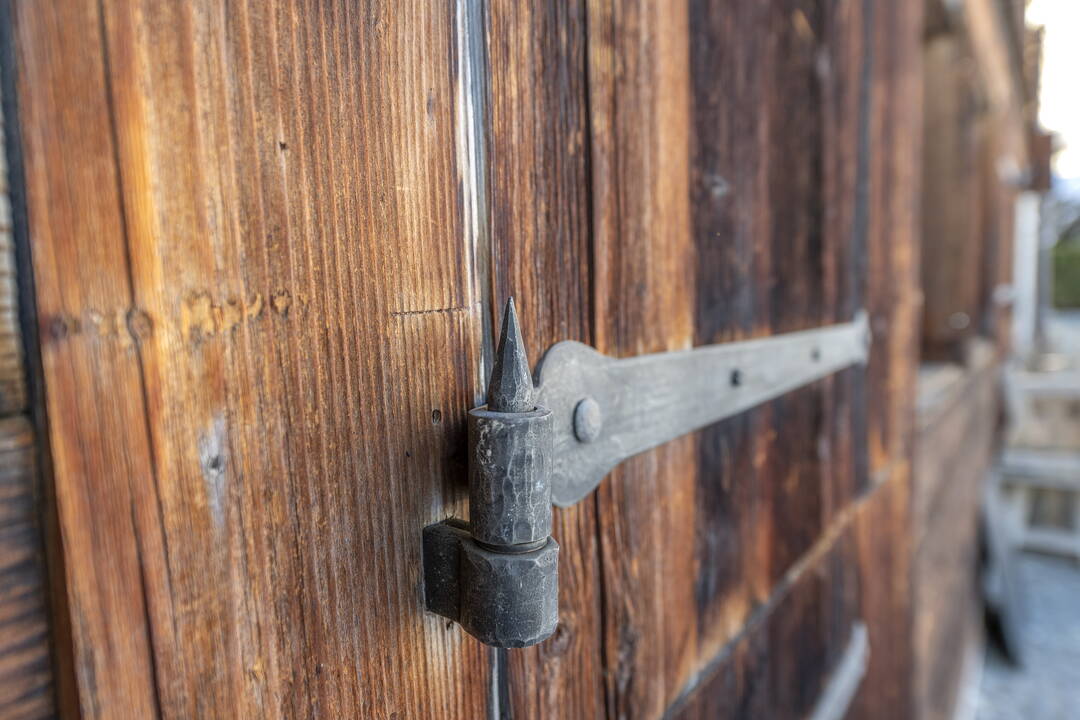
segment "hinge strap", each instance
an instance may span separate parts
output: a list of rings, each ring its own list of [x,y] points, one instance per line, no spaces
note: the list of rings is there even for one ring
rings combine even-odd
[[[627,458],[775,398],[852,365],[866,361],[871,339],[866,315],[862,311],[852,322],[770,337],[704,346],[684,351],[660,353],[620,359],[610,358],[583,344],[567,341],[556,344],[547,352],[536,370],[537,391],[536,404],[550,409],[554,417],[554,442],[552,486],[553,503],[564,508],[577,502],[593,490],[610,470]]]

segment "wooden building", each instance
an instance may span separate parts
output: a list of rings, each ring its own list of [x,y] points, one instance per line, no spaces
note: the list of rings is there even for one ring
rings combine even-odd
[[[25,413],[37,439],[37,473],[24,450],[17,493],[0,495],[0,573],[18,582],[0,590],[0,717],[167,718],[947,718],[956,692],[959,648],[978,632],[971,576],[979,479],[994,444],[997,369],[1007,349],[1009,307],[995,300],[1009,277],[1011,199],[1029,173],[1030,99],[1021,68],[1022,2],[967,0],[959,6],[882,0],[502,1],[0,0],[11,219],[28,381]],[[466,411],[482,403],[502,299],[513,294],[532,361],[558,340],[580,340],[615,358],[772,336],[869,318],[869,359],[621,463],[585,500],[555,511],[552,534],[559,544],[559,626],[548,640],[527,649],[490,648],[423,607],[421,529],[444,518],[468,518]],[[16,501],[27,528],[17,550],[4,543]]]

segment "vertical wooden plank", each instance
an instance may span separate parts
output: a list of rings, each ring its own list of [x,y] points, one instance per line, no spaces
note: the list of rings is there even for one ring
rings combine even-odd
[[[589,134],[586,82],[586,19],[584,2],[541,4],[496,1],[488,4],[487,21],[490,115],[487,148],[494,296],[499,306],[507,295],[513,295],[522,319],[525,339],[534,363],[549,345],[568,338],[593,343],[591,281]],[[599,717],[605,714],[602,677],[600,573],[594,496],[568,509],[556,509],[553,535],[560,544],[560,623],[553,637],[533,649],[500,653],[506,671],[501,684],[503,710],[516,718]]]
[[[900,463],[888,481],[880,485],[855,523],[857,555],[854,561],[859,569],[859,612],[868,629],[870,653],[868,665],[849,714],[852,719],[908,720],[916,716],[913,705],[915,663],[912,638],[912,618],[911,563],[910,466]]]
[[[689,347],[693,341],[694,254],[690,196],[690,88],[687,5],[596,1],[589,4],[594,254],[594,289],[597,349],[620,357]],[[624,463],[607,477],[597,493],[604,590],[605,679],[608,715],[614,717],[660,715],[691,669],[697,653],[692,578],[694,574],[695,439],[687,436]]]
[[[82,704],[87,717],[482,716],[490,704],[489,652],[421,608],[419,540],[422,525],[463,511],[463,415],[476,396],[481,320],[474,256],[464,229],[470,184],[457,124],[461,108],[458,8],[449,2],[382,5],[375,3],[93,3],[20,4],[18,20],[31,228],[45,342],[43,350]]]
[[[695,94],[695,239],[698,251],[697,341],[704,343],[805,328],[851,319],[858,306],[854,281],[860,234],[856,230],[856,146],[850,141],[860,114],[858,91],[862,55],[860,3],[721,6],[694,2],[691,45]],[[766,599],[775,583],[810,546],[851,498],[856,480],[857,445],[853,417],[857,371],[848,371],[701,433],[699,482],[698,603],[706,657],[717,653],[742,625],[752,607]]]
[[[918,356],[920,232],[919,217],[922,97],[922,77],[919,51],[922,28],[923,3],[897,4],[873,1],[870,26],[873,60],[868,80],[871,90],[867,191],[869,199],[867,254],[865,273],[866,304],[875,338],[866,373],[868,392],[866,421],[870,473],[879,481],[893,474],[896,465],[911,462],[915,386]]]
[[[867,251],[865,275],[866,303],[875,340],[866,370],[866,429],[870,490],[878,500],[856,525],[861,583],[860,606],[869,631],[870,661],[851,716],[858,718],[911,718],[915,663],[912,648],[911,531],[911,466],[920,320],[919,273],[922,86],[921,49],[924,3],[895,4],[873,0],[868,5],[867,39],[873,51],[867,77],[871,113],[867,129]]]
[[[158,702],[143,557],[160,553],[160,529],[144,522],[158,504],[138,358],[126,321],[131,295],[106,76],[105,56],[97,3],[76,1],[46,5],[15,5],[19,105],[26,167],[27,200],[42,339],[42,362],[49,386],[47,402],[53,436],[52,453],[63,542],[66,554],[76,674],[83,712],[89,717],[116,711],[149,718],[157,714]],[[95,398],[118,398],[106,406]]]
[[[767,108],[771,90],[769,68],[776,62],[768,6],[761,4],[692,2],[689,44],[694,105],[693,208],[695,244],[697,255],[696,343],[722,342],[764,333],[772,255],[766,244],[770,231],[768,149],[771,116]],[[696,630],[702,640],[701,658],[713,657],[744,624],[750,607],[768,596],[772,531],[767,502],[768,481],[763,475],[770,411],[765,407],[743,414],[700,432],[698,457],[695,603],[697,607]]]

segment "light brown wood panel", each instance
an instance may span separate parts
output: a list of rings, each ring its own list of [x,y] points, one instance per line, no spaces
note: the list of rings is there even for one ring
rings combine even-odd
[[[92,717],[113,711],[149,718],[158,712],[143,553],[160,558],[162,533],[155,519],[158,500],[148,435],[139,360],[126,323],[132,292],[127,270],[122,208],[105,80],[106,64],[96,2],[68,2],[42,6],[20,4],[15,9],[22,139],[26,164],[26,190],[42,338],[42,364],[49,383],[48,407],[53,435],[52,457],[66,563],[77,678],[85,715]],[[149,571],[158,579],[162,565],[152,562]]]
[[[454,3],[62,2],[18,5],[16,17],[31,229],[56,477],[82,712],[87,717],[379,717],[482,716],[490,698],[490,652],[441,619],[421,612],[418,533],[425,523],[463,512],[463,413],[476,400],[481,326],[477,272],[463,217],[470,185],[456,137],[461,86]]]
[[[589,4],[594,254],[594,292],[597,348],[618,357],[690,347],[693,343],[695,260],[691,218],[690,159],[691,109],[687,5],[596,0]],[[628,461],[607,476],[596,493],[603,572],[605,679],[608,714],[613,717],[651,717],[660,715],[690,673],[697,655],[693,579],[694,575],[696,444],[693,436],[682,438]]]

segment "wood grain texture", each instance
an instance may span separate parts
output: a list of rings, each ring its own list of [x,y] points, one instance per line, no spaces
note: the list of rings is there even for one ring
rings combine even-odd
[[[859,190],[866,198],[866,253],[858,272],[875,339],[864,377],[866,401],[855,422],[865,426],[868,473],[864,492],[874,492],[874,500],[856,522],[858,561],[863,579],[860,588],[860,613],[869,630],[870,661],[850,716],[857,718],[911,718],[912,631],[910,509],[915,386],[917,373],[919,320],[919,216],[922,76],[919,50],[923,24],[923,3],[867,2],[864,23],[864,47],[869,48],[863,79],[869,112],[863,134],[865,186]]]
[[[28,192],[61,531],[64,539],[81,709],[85,717],[478,717],[490,704],[489,652],[421,609],[419,539],[422,525],[463,511],[463,413],[476,399],[481,317],[472,254],[462,227],[468,187],[456,138],[459,81],[454,6],[448,3],[131,3],[68,1],[15,8]]]
[[[69,571],[68,592],[72,598],[72,630],[79,642],[75,654],[84,712],[90,716],[122,708],[133,716],[153,716],[158,710],[146,593],[143,589],[142,546],[160,547],[160,530],[148,532],[144,543],[135,530],[157,505],[139,368],[133,342],[117,343],[117,333],[98,333],[95,323],[107,308],[115,321],[117,309],[130,307],[122,217],[104,77],[105,65],[101,34],[85,29],[100,27],[96,4],[66,2],[37,13],[27,4],[16,7],[19,85],[28,203],[43,337],[49,338],[42,357],[49,384],[57,494]],[[99,408],[98,398],[119,399]],[[128,669],[122,674],[107,671],[117,667]]]
[[[686,18],[669,8],[656,18],[650,5],[590,5],[596,263],[597,334],[604,350],[624,354],[801,329],[851,317],[866,291],[855,281],[867,261],[870,166],[858,155],[860,122],[871,123],[872,100],[861,91],[869,81],[867,17],[862,4],[690,4]],[[744,628],[754,608],[768,601],[783,577],[819,540],[859,487],[868,487],[867,441],[858,421],[866,413],[857,371],[849,371],[629,463],[606,480],[599,492],[605,578],[609,712],[616,718],[659,715]],[[680,228],[689,226],[690,247],[680,245]],[[686,45],[689,59],[663,49]],[[697,518],[691,533],[684,518]]]
[[[490,102],[487,153],[494,305],[500,306],[507,295],[514,295],[533,365],[548,346],[566,338],[593,343],[591,277],[593,269],[590,236],[589,120],[586,87],[586,19],[584,2],[545,4],[499,1],[487,3],[486,28]],[[594,496],[568,509],[555,509],[553,535],[560,544],[560,623],[554,635],[536,648],[504,653],[500,711],[517,718],[603,717],[601,582]]]
[[[879,491],[862,495],[839,514],[842,522],[830,529],[782,579],[769,602],[756,611],[726,649],[704,668],[689,691],[676,701],[665,716],[676,718],[806,718],[816,705],[844,655],[856,619],[871,627],[868,664],[846,718],[911,718],[910,647],[907,618],[911,607],[906,585],[910,547],[906,540],[908,517],[903,470],[892,480],[880,486]]]
[[[913,674],[917,670],[912,638],[914,605],[912,587],[910,492],[911,467],[907,460],[901,460],[892,470],[888,478],[870,498],[864,512],[858,513],[854,524],[859,572],[859,615],[868,628],[870,653],[869,662],[848,716],[853,719],[909,720],[916,716],[913,701]]]
[[[858,698],[861,718],[884,706],[904,718],[910,620],[905,551],[916,315],[920,3],[814,0],[772,2],[591,0],[542,7],[519,3],[176,2],[63,0],[51,6],[20,4],[17,17],[33,244],[45,367],[81,707],[87,717],[645,717],[758,709],[796,718],[813,706],[857,619],[869,624],[872,662]],[[514,294],[533,361],[554,341],[579,338],[617,357],[816,327],[869,310],[876,340],[869,362],[624,463],[586,501],[557,513],[554,534],[561,545],[561,625],[549,641],[526,651],[490,651],[420,609],[418,539],[423,524],[463,512],[464,414],[478,399],[494,308]]]
[[[34,435],[29,422],[21,416],[0,419],[0,718],[46,718],[55,716],[53,676],[50,652],[47,595],[47,576],[42,545],[41,502],[35,465]]]
[[[620,355],[807,327],[848,318],[862,305],[868,283],[857,281],[869,264],[870,182],[905,181],[894,197],[901,206],[912,201],[916,178],[891,176],[893,161],[868,158],[872,122],[888,112],[892,95],[869,95],[870,82],[903,83],[914,57],[873,77],[869,46],[893,16],[876,19],[860,5],[732,8],[691,3],[685,15],[644,4],[595,2],[588,6],[588,97],[591,125],[592,265],[579,210],[585,199],[574,188],[582,91],[571,80],[582,49],[576,5],[556,24],[546,15],[494,4],[487,18],[491,108],[489,163],[495,298],[511,292],[532,302],[538,347],[559,339],[587,336],[587,325],[565,321],[588,302],[576,294],[591,270],[596,345]],[[597,715],[595,682],[602,682],[609,717],[658,716],[745,625],[755,604],[764,602],[842,514],[857,490],[871,488],[866,408],[858,370],[849,372],[715,429],[712,450],[697,450],[700,440],[684,439],[635,460],[611,474],[595,497],[598,521],[560,528],[577,546],[563,572],[563,628],[538,650],[509,654],[509,707],[523,716]],[[877,374],[890,358],[910,374],[914,357],[896,355],[911,317],[912,252],[907,247],[874,255],[884,325]],[[581,639],[583,624],[597,621],[596,602],[601,602],[603,664],[597,667],[596,647]],[[903,430],[904,410],[877,388],[873,390],[892,414],[880,434]],[[598,588],[589,555],[588,532],[600,533],[602,585]],[[913,225],[901,223],[899,236],[881,232],[878,243],[911,243]],[[901,52],[916,46],[913,32],[891,44]],[[553,211],[552,199],[561,197],[563,213]],[[807,112],[781,112],[793,103]]]
[[[852,234],[853,188],[842,189],[843,171],[854,174],[854,156],[850,145],[834,156],[827,156],[829,95],[841,91],[847,65],[828,63],[837,70],[825,76],[816,68],[816,54],[842,54],[854,28],[852,4],[844,14],[825,14],[808,4],[725,7],[696,2],[691,42],[695,89],[695,240],[698,252],[697,342],[705,343],[803,329],[852,317],[855,307],[848,267],[860,242]],[[717,653],[741,626],[752,607],[767,598],[774,583],[821,533],[830,513],[845,504],[853,483],[849,399],[852,374],[846,372],[702,432],[700,458],[698,621],[711,655]],[[820,453],[819,442],[838,443],[835,455]],[[859,117],[857,105],[848,122]]]

